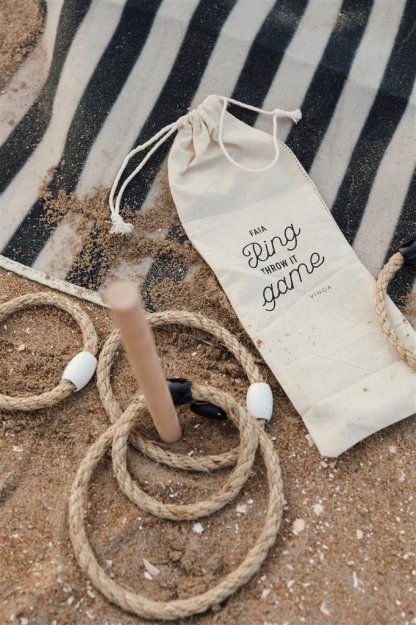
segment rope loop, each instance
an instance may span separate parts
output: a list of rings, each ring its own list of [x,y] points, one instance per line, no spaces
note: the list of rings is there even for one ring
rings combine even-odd
[[[139,412],[144,406],[144,399],[141,395],[131,403],[119,420],[109,427],[90,448],[80,466],[71,489],[69,501],[69,531],[76,558],[81,568],[98,590],[110,601],[126,611],[145,618],[169,621],[201,613],[223,601],[248,581],[260,568],[276,539],[281,522],[284,500],[282,479],[278,456],[264,430],[232,396],[220,390],[198,384],[195,389],[199,398],[218,404],[226,410],[229,416],[240,429],[241,441],[238,461],[235,468],[219,491],[208,499],[194,504],[177,505],[165,504],[145,494],[133,482],[126,469],[126,450],[129,433],[136,421]],[[184,599],[169,601],[155,601],[137,593],[117,582],[108,575],[98,561],[92,549],[85,530],[88,486],[100,461],[112,445],[113,467],[120,486],[127,497],[141,508],[161,518],[188,520],[195,519],[218,510],[234,499],[249,476],[257,446],[259,446],[266,469],[269,495],[263,528],[242,562],[214,587],[201,594]]]
[[[140,414],[144,411],[145,405],[143,401],[133,401],[126,410],[119,421],[113,438],[112,447],[113,471],[120,487],[126,496],[142,510],[160,518],[172,520],[195,520],[214,513],[225,506],[237,496],[247,479],[251,470],[258,444],[258,438],[254,420],[250,418],[245,418],[244,409],[238,402],[232,401],[220,391],[201,385],[193,385],[193,392],[196,399],[200,400],[211,401],[215,398],[216,404],[225,410],[229,418],[240,429],[240,444],[237,449],[238,454],[234,469],[229,475],[219,491],[206,500],[190,504],[166,504],[148,495],[137,486],[130,476],[127,469],[127,456],[128,440],[131,430],[139,421]],[[185,469],[184,465],[176,468]]]
[[[94,327],[89,317],[79,305],[70,300],[51,293],[40,292],[32,293],[17,297],[0,305],[0,323],[15,312],[34,306],[54,306],[66,312],[76,321],[80,328],[83,336],[84,351],[96,356],[98,348],[98,338]],[[75,385],[67,379],[62,379],[56,387],[39,395],[24,397],[16,397],[0,394],[0,409],[11,411],[31,411],[53,406],[70,396],[76,389]]]
[[[145,618],[167,620],[182,618],[203,612],[227,598],[250,579],[257,572],[275,541],[281,522],[284,500],[282,479],[278,456],[262,425],[228,393],[193,382],[192,395],[195,400],[209,402],[223,409],[240,432],[240,446],[222,454],[198,457],[176,454],[142,437],[137,428],[140,415],[145,409],[144,396],[135,395],[126,410],[122,411],[113,393],[110,380],[111,367],[121,343],[118,331],[113,331],[104,345],[100,355],[97,371],[97,384],[101,401],[112,424],[89,449],[78,470],[69,499],[69,520],[70,536],[78,563],[97,589],[112,602],[127,611]],[[199,595],[167,602],[155,601],[136,593],[112,579],[100,565],[90,545],[85,528],[88,486],[101,459],[111,447],[114,474],[123,493],[142,510],[159,518],[177,521],[198,519],[218,511],[235,499],[249,477],[257,449],[259,449],[264,461],[269,489],[269,497],[263,528],[242,563],[214,587]],[[204,472],[234,466],[233,470],[225,480],[219,490],[204,500],[187,504],[164,503],[144,492],[130,476],[127,466],[127,451],[129,442],[154,461],[182,470]],[[188,326],[208,332],[227,348],[243,366],[250,383],[262,383],[263,379],[251,354],[232,334],[213,321],[199,314],[182,311],[170,311],[146,315],[152,327],[174,324]]]
[[[147,314],[146,319],[152,327],[175,324],[190,327],[204,331],[212,336],[232,353],[245,371],[250,383],[265,382],[251,354],[230,332],[212,320],[207,318],[200,314],[184,311],[166,311]],[[239,450],[235,449],[223,453],[196,458],[185,455],[175,454],[143,438],[138,431],[134,430],[130,437],[130,443],[142,453],[157,462],[178,469],[193,471],[207,472],[229,467],[234,465]],[[100,353],[97,369],[97,385],[101,402],[111,422],[115,423],[122,416],[122,410],[113,393],[110,377],[112,365],[121,346],[120,336],[118,330],[114,330],[109,336]]]
[[[416,354],[407,347],[400,338],[393,326],[388,310],[386,306],[387,290],[389,284],[395,275],[403,266],[407,262],[415,262],[407,259],[411,257],[410,251],[413,247],[408,244],[392,255],[386,264],[380,271],[376,282],[374,304],[375,302],[375,313],[381,329],[390,344],[402,360],[416,372]],[[416,240],[412,242],[415,249]]]
[[[287,117],[291,119],[294,123],[298,123],[302,116],[300,109],[292,111],[287,111],[277,108],[270,111],[246,104],[236,100],[222,96],[223,104],[220,116],[218,135],[218,140],[222,153],[228,161],[237,167],[247,172],[261,172],[266,171],[273,167],[277,161],[279,156],[279,143],[277,135],[277,119]],[[234,104],[243,108],[267,115],[272,116],[273,125],[272,134],[274,149],[274,156],[271,162],[264,167],[256,168],[247,167],[239,163],[232,158],[224,144],[223,137],[224,118],[227,107],[229,103]]]
[[[225,453],[197,458],[173,453],[143,438],[137,430],[138,419],[146,407],[143,395],[136,395],[123,413],[113,394],[110,382],[110,370],[120,343],[119,331],[112,331],[100,354],[97,383],[101,400],[112,424],[91,446],[78,469],[69,497],[69,532],[76,558],[81,568],[95,586],[108,600],[129,612],[145,618],[167,620],[182,618],[201,613],[220,603],[248,581],[259,569],[276,539],[282,518],[284,500],[282,478],[278,456],[262,426],[245,408],[226,392],[196,383],[192,387],[192,398],[197,402],[208,402],[220,407],[240,431],[240,443],[238,447]],[[235,499],[249,478],[257,450],[261,453],[266,468],[269,496],[263,527],[243,561],[214,587],[201,594],[192,597],[165,602],[152,600],[115,581],[106,573],[95,556],[86,533],[85,524],[89,483],[101,459],[111,449],[114,474],[123,493],[142,510],[160,518],[178,521],[198,519],[218,511]],[[34,397],[11,397],[0,394],[0,409],[13,410],[34,410],[54,405],[80,388],[94,371],[98,340],[93,324],[85,312],[70,300],[50,293],[35,293],[19,297],[0,305],[0,322],[17,311],[30,306],[49,305],[55,306],[70,314],[79,325],[83,335],[84,349],[67,365],[68,377],[52,390]],[[188,471],[209,471],[227,467],[234,467],[218,490],[203,500],[187,504],[164,503],[144,492],[130,476],[127,466],[127,449],[130,441],[142,452],[157,462]],[[206,331],[227,347],[241,364],[252,384],[264,382],[251,353],[227,330],[199,314],[181,311],[147,314],[148,322],[155,327],[170,324],[178,324]]]

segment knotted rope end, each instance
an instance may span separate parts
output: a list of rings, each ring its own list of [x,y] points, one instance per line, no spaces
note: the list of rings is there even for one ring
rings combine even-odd
[[[111,221],[112,225],[110,231],[111,234],[121,234],[123,235],[132,233],[133,228],[133,224],[128,222],[124,221],[120,214],[114,212],[111,217]]]
[[[300,109],[296,109],[291,113],[291,117],[293,121],[293,122],[297,124],[302,118],[302,113]]]
[[[302,117],[302,113],[300,109],[297,109],[292,111],[288,111],[277,108],[272,111],[268,114],[272,114],[277,117],[283,118],[287,117],[291,119],[294,123],[298,123]]]

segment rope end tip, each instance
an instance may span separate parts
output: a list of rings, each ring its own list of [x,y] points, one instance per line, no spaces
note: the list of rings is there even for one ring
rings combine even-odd
[[[296,109],[293,113],[292,118],[294,122],[295,123],[297,124],[302,118],[302,113],[300,109]]]
[[[111,234],[119,234],[123,235],[132,233],[133,228],[133,224],[124,221],[122,217],[118,214],[114,214],[111,218],[112,225],[110,231]]]

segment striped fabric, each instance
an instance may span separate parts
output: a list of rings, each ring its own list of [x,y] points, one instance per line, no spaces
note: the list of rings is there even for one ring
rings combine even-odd
[[[79,270],[66,215],[52,229],[44,227],[45,207],[38,198],[39,186],[50,168],[56,168],[49,184],[53,195],[61,189],[82,196],[103,185],[110,186],[125,153],[198,104],[210,93],[226,95],[262,108],[302,109],[303,119],[296,127],[282,121],[279,137],[286,141],[310,174],[345,235],[365,265],[374,275],[398,244],[415,236],[416,153],[415,148],[416,1],[410,0],[154,0],[47,0],[46,26],[40,41],[0,96],[0,182],[1,192],[0,265],[20,272],[25,265],[28,277],[40,277],[39,271],[53,274],[54,249],[67,249],[67,265],[54,276],[83,288],[88,278]],[[139,211],[157,189],[160,171],[170,146],[166,144],[151,158],[144,175],[132,184],[125,203]],[[416,272],[409,268],[395,281],[392,297],[399,303],[412,291],[416,292]],[[249,111],[229,109],[241,119],[266,131],[268,122]],[[149,268],[147,280],[163,277],[157,257]],[[98,244],[95,257],[98,268],[101,253]],[[94,276],[94,267],[89,269],[88,284]]]

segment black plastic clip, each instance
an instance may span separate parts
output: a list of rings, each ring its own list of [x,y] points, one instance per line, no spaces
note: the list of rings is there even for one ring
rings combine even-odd
[[[167,381],[174,405],[178,406],[181,405],[190,404],[190,409],[196,414],[203,417],[217,419],[223,419],[227,418],[226,412],[221,408],[207,401],[198,401],[193,399],[192,392],[192,381],[182,378],[169,378]]]
[[[180,405],[189,404],[193,401],[192,392],[192,382],[186,379],[182,378],[169,378],[167,381],[174,405],[178,406]]]
[[[416,264],[416,237],[404,243],[399,247],[397,251],[401,253],[404,259],[405,264]]]
[[[190,407],[193,412],[198,415],[203,417],[222,420],[227,418],[226,412],[221,408],[209,402],[203,401],[196,401],[191,403]]]

